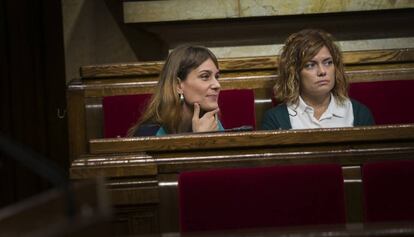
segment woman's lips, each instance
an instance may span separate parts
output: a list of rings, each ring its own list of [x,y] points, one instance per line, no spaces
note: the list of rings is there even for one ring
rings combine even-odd
[[[316,84],[320,85],[324,85],[329,84],[330,81],[328,80],[319,80],[319,82],[318,80]]]
[[[218,95],[207,95],[207,98],[214,99],[216,100],[218,97]]]

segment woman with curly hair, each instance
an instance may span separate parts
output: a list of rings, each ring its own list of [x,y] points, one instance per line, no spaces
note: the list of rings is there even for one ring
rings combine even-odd
[[[374,125],[374,119],[369,109],[362,104],[348,97],[348,81],[345,75],[341,52],[334,42],[333,37],[328,33],[322,30],[314,29],[306,29],[290,35],[287,39],[280,55],[279,68],[279,76],[273,89],[275,97],[281,104],[267,111],[262,122],[262,129],[266,130],[281,129],[302,129],[313,128],[346,127],[370,125]]]

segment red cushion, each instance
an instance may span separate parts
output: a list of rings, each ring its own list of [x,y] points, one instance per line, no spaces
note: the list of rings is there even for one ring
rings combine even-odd
[[[143,112],[151,94],[139,94],[135,95],[108,96],[103,98],[104,128],[104,138],[124,137],[131,126],[136,122]],[[248,125],[255,128],[255,118],[254,95],[253,90],[249,90],[225,90],[221,92],[219,97],[220,115],[220,119],[224,128],[228,129]]]
[[[250,89],[244,89],[240,90],[224,90],[220,92],[219,99],[220,115],[220,119],[224,128],[229,129],[238,127],[246,125],[254,128],[256,127],[255,114],[255,110],[254,91]]]
[[[341,166],[334,164],[322,164],[320,165],[297,165],[251,168],[228,169],[181,173],[179,179],[180,228],[182,232],[230,229],[306,225],[331,224],[345,223],[346,219],[345,211],[343,179]]]
[[[364,192],[365,216],[365,221],[370,222],[409,221],[414,221],[414,160],[409,161],[391,161],[371,163],[364,164],[362,170],[362,176]]]
[[[147,103],[149,101],[151,94],[139,94],[135,95],[130,95],[110,96],[104,97],[102,102],[103,106],[104,122],[104,138],[125,137],[129,128],[135,124],[137,120],[143,113]]]
[[[372,112],[376,122],[376,124],[389,124],[412,123],[414,122],[414,111],[412,108],[412,103],[414,100],[414,80],[399,80],[397,81],[385,81],[369,82],[351,83],[349,93],[350,97],[355,99],[366,105]]]

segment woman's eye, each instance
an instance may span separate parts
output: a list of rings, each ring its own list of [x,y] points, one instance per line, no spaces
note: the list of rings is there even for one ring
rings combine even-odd
[[[310,69],[314,67],[316,65],[313,63],[306,63],[305,66],[305,68]]]
[[[215,77],[217,81],[220,77],[220,74],[216,74]]]
[[[204,74],[199,77],[203,80],[208,80],[210,77],[210,75],[206,74]]]
[[[328,66],[333,64],[333,61],[331,60],[328,61],[327,62],[326,60],[325,65],[329,65]]]

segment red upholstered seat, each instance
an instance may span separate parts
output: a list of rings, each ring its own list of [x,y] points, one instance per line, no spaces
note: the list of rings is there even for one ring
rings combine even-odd
[[[243,89],[239,90],[222,90],[219,97],[220,119],[224,128],[229,129],[244,126],[252,126],[253,130],[256,126],[255,115],[255,110],[254,91],[250,89]]]
[[[150,98],[152,94],[137,94],[135,95],[128,95],[110,96],[104,97],[102,103],[103,107],[104,121],[104,138],[125,137],[129,128],[134,125],[138,118],[141,116],[145,109],[146,105]]]
[[[180,174],[179,182],[180,226],[182,232],[248,228],[329,224],[341,224],[346,222],[342,168],[335,164],[320,164],[318,165],[295,165],[253,168],[243,168],[186,172]]]
[[[364,195],[365,215],[364,219],[368,222],[379,222],[402,221],[414,221],[414,160],[409,161],[387,161],[383,162],[367,163],[363,165],[362,170],[363,189]]]
[[[355,99],[366,105],[371,111],[375,119],[376,124],[380,125],[383,124],[391,124],[414,123],[414,112],[412,104],[414,100],[414,80],[399,80],[397,81],[381,81],[369,82],[351,83],[349,93],[350,97]]]
[[[120,137],[124,137],[129,129],[138,119],[144,111],[151,94],[138,94],[134,95],[107,96],[103,98],[104,130],[104,138]],[[246,125],[255,128],[255,117],[254,94],[253,90],[242,89],[244,90],[223,90],[220,94],[219,99],[220,117],[223,127],[227,129],[234,128]]]

